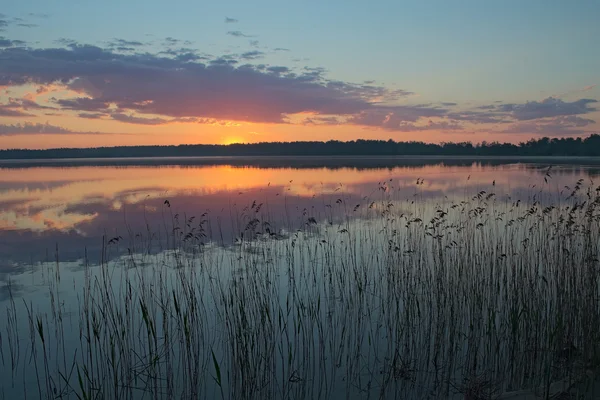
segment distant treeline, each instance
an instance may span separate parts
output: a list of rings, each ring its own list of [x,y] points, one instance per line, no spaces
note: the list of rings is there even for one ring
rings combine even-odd
[[[0,150],[0,159],[53,159],[76,158],[114,158],[147,157],[248,156],[406,156],[553,156],[600,156],[600,135],[594,134],[586,138],[542,138],[517,144],[495,142],[475,144],[468,142],[435,144],[419,142],[401,142],[378,140],[371,140],[312,142],[277,142],[246,144],[216,145],[138,146],[103,147],[78,149],[74,148],[60,148],[44,150],[14,149]]]

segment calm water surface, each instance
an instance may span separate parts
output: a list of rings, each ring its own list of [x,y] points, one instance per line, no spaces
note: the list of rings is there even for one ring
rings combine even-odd
[[[274,223],[291,230],[302,227],[302,210],[307,209],[317,219],[326,219],[333,212],[330,206],[342,196],[346,204],[353,205],[381,198],[380,186],[385,182],[395,199],[409,199],[418,192],[422,199],[461,199],[495,185],[495,192],[508,198],[535,192],[536,186],[547,192],[559,192],[574,185],[578,179],[593,180],[600,172],[599,162],[592,159],[583,160],[547,159],[519,162],[515,160],[407,159],[340,158],[329,160],[315,158],[205,159],[136,160],[40,161],[34,164],[15,162],[0,164],[0,279],[40,262],[55,260],[57,248],[60,260],[73,261],[83,258],[87,249],[90,261],[98,262],[103,237],[128,236],[150,229],[156,232],[175,216],[198,217],[206,212],[216,231],[218,219],[219,240],[228,245],[235,238],[237,227],[230,219],[237,220],[243,209],[253,203],[262,203]],[[553,179],[550,185],[544,185],[544,176],[551,165]],[[423,184],[415,185],[422,178]]]
[[[87,267],[120,260],[140,254],[169,254],[187,240],[194,249],[210,249],[215,264],[234,266],[243,256],[228,250],[243,242],[249,243],[265,236],[293,244],[302,235],[316,237],[315,246],[334,241],[357,224],[365,228],[373,221],[374,227],[368,233],[340,241],[342,247],[322,252],[307,245],[305,255],[315,265],[327,266],[338,251],[349,253],[351,263],[379,263],[378,255],[361,250],[366,242],[379,243],[376,234],[388,228],[375,220],[383,215],[382,208],[388,208],[388,223],[409,214],[434,215],[439,209],[493,193],[495,202],[490,215],[497,215],[494,207],[505,209],[518,200],[542,204],[566,198],[579,181],[591,186],[600,173],[600,160],[532,159],[528,160],[498,159],[333,158],[328,160],[315,158],[207,159],[50,161],[28,163],[12,162],[0,164],[0,309],[9,310],[16,301],[40,313],[55,313],[55,301],[72,327],[77,326],[77,315],[83,301],[78,290],[88,282]],[[326,398],[336,393],[343,399],[351,392],[358,397],[372,389],[332,385],[336,378],[312,368],[315,392],[297,392],[294,398]],[[0,396],[22,395],[24,382],[34,383],[30,363],[13,373],[12,379],[0,378]],[[27,354],[27,317],[18,322],[0,322],[0,331],[14,330],[13,338],[22,334],[21,363]],[[74,350],[64,343],[81,341],[81,331],[63,333],[54,357],[60,359],[61,349],[71,357]],[[276,246],[265,250],[258,244],[253,250],[266,265],[285,252]],[[381,350],[388,346],[386,336],[373,327],[368,339],[379,335]],[[299,372],[292,369],[283,381],[300,382]],[[53,277],[49,265],[62,265],[62,278]],[[214,382],[203,389],[206,396],[220,393]],[[3,364],[8,372],[7,337],[4,333]],[[56,364],[67,372],[69,362],[64,359]],[[285,304],[286,295],[275,290],[273,294]],[[107,279],[118,287],[124,276]],[[424,387],[432,383],[428,377],[417,381]],[[357,366],[347,360],[346,370],[351,372]],[[333,233],[312,227],[333,226]],[[407,244],[398,244],[406,254],[412,251]],[[344,322],[339,322],[340,335],[346,335]],[[270,397],[279,398],[281,392],[270,392]],[[216,355],[226,351],[215,345]],[[206,355],[204,368],[213,360]],[[268,279],[284,279],[277,273]],[[363,310],[353,315],[360,320]],[[287,260],[288,267],[299,262]],[[207,311],[207,320],[216,323]],[[358,377],[367,372],[355,370]],[[332,323],[330,334],[338,325]],[[142,257],[138,265],[148,262]],[[44,387],[50,392],[56,388]]]

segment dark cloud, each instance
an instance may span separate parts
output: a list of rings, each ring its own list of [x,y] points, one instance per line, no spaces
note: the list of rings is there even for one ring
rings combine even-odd
[[[509,133],[533,133],[564,129],[568,128],[565,124],[569,121],[576,121],[576,115],[587,114],[598,110],[588,105],[598,102],[593,99],[580,99],[569,103],[557,98],[548,98],[541,101],[530,101],[525,103],[493,104],[478,106],[471,110],[449,112],[446,116],[450,119],[480,124],[503,124],[518,121],[533,121],[551,118],[557,118],[559,125],[551,124],[545,121],[528,124],[517,124],[502,132]],[[579,118],[580,123],[585,119]],[[563,117],[574,117],[569,119]]]
[[[588,107],[589,104],[596,103],[598,100],[590,99],[582,99],[571,102],[566,102],[560,99],[551,97],[545,99],[540,102],[535,101],[531,101],[524,104],[504,104],[497,107],[497,110],[508,113],[514,118],[518,120],[530,120],[542,118],[570,115],[586,114],[597,110],[598,108]]]
[[[265,53],[260,51],[251,51],[241,54],[240,58],[244,59],[245,60],[253,60],[258,59],[264,57]]]
[[[226,16],[224,22],[227,23],[235,23],[239,22],[238,19],[227,17]]]
[[[454,106],[458,105],[457,103],[453,102],[442,102],[440,103],[442,106],[446,106],[448,107],[450,106]]]
[[[534,134],[546,136],[558,136],[581,135],[587,133],[582,128],[594,123],[594,120],[584,118],[572,115],[567,116],[561,116],[553,118],[534,121],[519,122],[511,125],[500,133],[530,134]]]
[[[118,121],[127,123],[149,125],[159,125],[168,123],[169,121],[165,119],[161,118],[149,118],[137,117],[132,115],[128,115],[123,113],[111,113],[111,118]]]
[[[275,50],[273,51],[288,52],[290,51],[290,49],[278,47],[273,49]]]
[[[11,108],[21,108],[26,110],[35,109],[56,109],[53,107],[41,105],[33,100],[21,98],[9,98],[9,101],[6,107]]]
[[[257,40],[250,40],[249,42],[250,46],[254,47],[258,47],[259,45],[259,41]]]
[[[239,63],[239,61],[234,58],[232,57],[234,56],[228,56],[226,55],[210,61],[210,64],[214,66],[233,66]]]
[[[267,71],[276,74],[286,74],[291,72],[289,68],[284,66],[273,66],[267,67],[265,66]]]
[[[80,113],[77,115],[81,118],[92,119],[99,119],[104,117],[108,115],[104,113]]]
[[[74,132],[72,131],[61,127],[48,124],[32,123],[22,123],[24,124],[5,125],[7,124],[0,125],[0,136],[16,135],[23,134],[38,134],[42,133],[53,134],[69,134]]]
[[[254,37],[251,35],[247,35],[243,33],[240,31],[228,31],[227,34],[228,35],[236,37],[246,37],[244,38]]]
[[[183,118],[226,120],[240,120],[252,122],[282,123],[289,121],[287,115],[305,112],[323,115],[345,115],[352,123],[391,129],[400,129],[403,123],[414,122],[421,118],[439,117],[447,113],[447,109],[430,106],[390,106],[384,105],[410,95],[409,91],[388,89],[372,84],[357,84],[327,79],[325,69],[307,67],[295,72],[286,67],[244,64],[238,67],[240,60],[260,54],[251,52],[245,55],[224,55],[205,63],[199,62],[191,49],[167,50],[169,57],[148,53],[125,54],[64,39],[60,48],[8,48],[0,50],[0,85],[16,85],[28,83],[43,85],[53,84],[82,94],[78,97],[51,100],[63,110],[71,110],[86,114],[112,114],[114,119],[129,123],[154,124],[179,121]]]
[[[7,20],[3,19],[0,18],[0,31],[4,31],[5,29],[9,24],[9,22]]]
[[[88,98],[80,97],[81,98],[64,99],[54,100],[58,105],[64,109],[93,112],[94,111],[108,111],[109,102],[99,99]]]
[[[4,37],[0,36],[0,48],[5,48],[12,47],[23,46],[27,43],[21,40],[13,40],[7,39]]]
[[[194,49],[182,47],[178,49],[170,48],[166,50],[159,52],[159,54],[163,54],[168,55],[179,61],[187,62],[192,61],[209,60],[212,58],[208,55],[204,54],[200,54]]]
[[[109,46],[112,47],[137,47],[144,46],[144,43],[143,43],[139,41],[131,41],[123,39],[119,39],[117,38],[109,42]]]
[[[0,104],[0,116],[9,117],[30,117],[35,115],[24,111],[35,110],[54,109],[53,107],[45,106],[39,104],[32,100],[27,99],[9,98],[8,103]]]
[[[21,27],[32,28],[39,27],[39,25],[30,23],[18,23],[17,26]]]

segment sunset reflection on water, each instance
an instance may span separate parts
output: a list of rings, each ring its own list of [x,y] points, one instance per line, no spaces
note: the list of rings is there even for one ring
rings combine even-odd
[[[165,219],[177,214],[195,217],[206,212],[209,217],[222,221],[239,218],[245,208],[254,202],[263,203],[270,219],[283,225],[300,223],[298,216],[308,212],[318,219],[326,219],[329,206],[340,199],[353,206],[381,198],[383,182],[389,198],[399,201],[408,200],[418,194],[420,201],[426,199],[430,202],[459,200],[492,187],[497,195],[506,199],[540,190],[556,194],[579,179],[590,179],[596,170],[578,165],[553,166],[551,181],[543,186],[544,176],[550,164],[496,163],[477,162],[448,163],[440,160],[403,165],[396,163],[387,167],[333,167],[324,159],[321,166],[298,167],[294,165],[268,166],[212,165],[46,166],[0,168],[0,256],[6,266],[42,261],[58,247],[63,258],[74,259],[82,257],[84,249],[92,253],[102,245],[102,236],[118,235],[127,230],[134,232],[145,229],[159,229]],[[227,240],[234,240],[235,223],[222,223]]]

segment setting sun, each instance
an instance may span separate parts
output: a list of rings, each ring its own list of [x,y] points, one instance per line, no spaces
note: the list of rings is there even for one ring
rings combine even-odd
[[[227,137],[222,140],[221,144],[226,145],[228,145],[240,143],[244,143],[244,140],[241,138],[237,136],[233,137]]]

